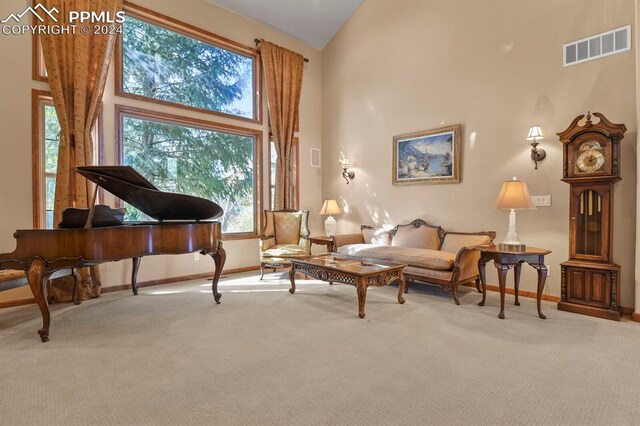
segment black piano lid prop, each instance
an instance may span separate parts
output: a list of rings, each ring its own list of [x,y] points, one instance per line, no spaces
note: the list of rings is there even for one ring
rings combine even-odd
[[[176,220],[197,220],[214,219],[223,215],[223,208],[214,202],[200,197],[161,191],[130,166],[83,166],[75,168],[77,172],[112,194],[135,207],[150,217],[159,221]]]

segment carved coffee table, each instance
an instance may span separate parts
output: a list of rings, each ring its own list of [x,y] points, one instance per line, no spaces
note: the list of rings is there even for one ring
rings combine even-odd
[[[354,259],[340,255],[330,254],[328,255],[314,256],[301,259],[291,259],[290,280],[291,284],[290,293],[294,294],[296,289],[295,284],[295,273],[299,272],[333,284],[334,282],[354,285],[357,289],[359,308],[359,318],[365,318],[365,305],[367,289],[370,286],[384,286],[399,281],[398,298],[398,303],[403,304],[405,300],[403,294],[406,283],[403,274],[404,264],[383,263],[365,261]]]

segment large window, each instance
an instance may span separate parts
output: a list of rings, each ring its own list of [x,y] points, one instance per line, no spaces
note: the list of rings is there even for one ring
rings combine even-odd
[[[45,101],[42,105],[42,113],[43,117],[42,124],[42,132],[44,156],[43,166],[44,166],[44,188],[43,205],[44,211],[45,227],[49,229],[53,228],[53,213],[58,153],[60,127],[53,104]]]
[[[33,214],[34,228],[54,228],[53,215],[56,176],[58,157],[59,136],[60,128],[52,98],[49,92],[37,90],[32,90],[32,117],[33,135],[32,148]],[[101,126],[102,120],[100,116],[93,132],[94,148],[95,153],[100,152],[102,147],[101,134]]]
[[[148,100],[180,107],[252,121],[260,121],[258,52],[254,50],[136,6],[128,5],[125,9],[127,13],[116,56],[116,95]]]
[[[182,193],[207,198],[221,205],[225,213],[221,220],[223,234],[256,235],[257,225],[257,169],[260,153],[259,147],[262,140],[262,133],[258,131],[227,126],[145,110],[117,106],[117,119],[120,126],[119,145],[120,163],[132,166],[161,190]],[[128,205],[126,220],[145,220],[143,213]]]
[[[262,190],[261,161],[263,138],[261,128],[261,69],[258,51],[125,1],[126,18],[114,52],[115,72],[115,96],[134,100],[140,108],[115,105],[116,141],[115,163],[131,165],[160,189],[211,199],[221,205],[226,214],[220,219],[225,239],[257,237]],[[57,159],[57,142],[59,129],[50,95],[34,95],[34,225],[40,227],[51,226]],[[33,79],[47,81],[39,37],[33,36]],[[126,220],[145,220],[143,213],[128,205]],[[206,114],[224,118],[227,124],[202,119]]]
[[[256,128],[261,121],[259,55],[258,51],[130,3],[125,3],[126,18],[116,47],[115,58],[115,95],[137,100],[141,108],[116,105],[117,145],[116,161],[133,167],[161,190],[192,195],[212,200],[225,210],[220,220],[225,239],[257,237],[261,191],[260,165],[263,139],[262,131]],[[126,220],[146,220],[142,213],[127,205]],[[231,125],[202,119],[204,114],[224,117]],[[174,113],[168,114],[166,106],[172,107]]]

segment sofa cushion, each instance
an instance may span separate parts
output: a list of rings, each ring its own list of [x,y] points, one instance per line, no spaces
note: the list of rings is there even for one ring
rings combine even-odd
[[[412,248],[395,246],[386,246],[367,244],[355,244],[345,246],[338,248],[338,252],[341,254],[378,259],[398,263],[402,263],[413,266],[424,268],[447,271],[452,269],[455,258],[455,254],[444,252],[437,250]]]
[[[365,244],[390,245],[391,241],[390,233],[388,229],[379,228],[363,227],[361,233],[362,231],[363,240]]]
[[[457,253],[462,248],[468,246],[482,245],[489,244],[491,240],[489,236],[480,234],[450,233],[446,233],[441,250],[446,252]]]
[[[432,227],[423,225],[418,227],[411,225],[401,225],[396,227],[395,233],[391,245],[396,246],[411,248],[431,249],[438,250],[440,245],[439,232],[438,234],[439,227]]]
[[[301,213],[285,212],[274,212],[274,222],[276,242],[278,244],[298,244],[300,237]]]
[[[305,247],[295,244],[278,244],[266,250],[261,252],[261,257],[300,257],[308,255],[308,253]]]
[[[453,272],[452,270],[447,271],[422,268],[415,267],[411,266],[407,266],[404,270],[405,275],[411,275],[421,277],[421,281],[422,280],[428,283],[430,278],[445,281],[451,281],[452,276]]]
[[[337,252],[344,255],[356,256],[361,251],[366,249],[376,247],[372,244],[346,244],[348,245],[341,246],[337,248]]]

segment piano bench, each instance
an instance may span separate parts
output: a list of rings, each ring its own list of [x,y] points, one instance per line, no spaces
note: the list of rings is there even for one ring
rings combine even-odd
[[[4,291],[23,286],[28,284],[27,276],[25,272],[21,270],[0,270],[0,291]]]
[[[25,271],[21,270],[0,270],[0,292],[24,286],[29,284]],[[71,275],[74,276],[75,281],[74,298],[74,304],[79,304],[80,303],[77,297],[77,293],[78,279],[73,269],[63,269],[53,273],[49,279],[53,279]]]

